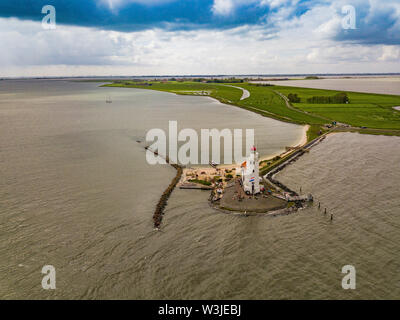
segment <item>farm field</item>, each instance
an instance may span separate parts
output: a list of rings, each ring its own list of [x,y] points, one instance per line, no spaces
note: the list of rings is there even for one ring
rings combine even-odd
[[[400,96],[350,92],[345,92],[349,98],[349,104],[311,104],[306,102],[308,98],[315,96],[333,96],[341,91],[336,91],[316,89],[311,89],[288,87],[283,87],[275,86],[274,89],[287,96],[291,93],[296,94],[301,98],[301,103],[292,103],[295,108],[336,121],[348,124],[355,127],[365,127],[379,129],[400,129],[400,112],[392,108],[400,105]]]

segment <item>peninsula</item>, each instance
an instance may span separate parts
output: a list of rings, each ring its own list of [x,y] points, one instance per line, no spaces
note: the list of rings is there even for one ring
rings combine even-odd
[[[206,96],[216,99],[222,103],[242,108],[277,120],[304,125],[307,131],[306,137],[300,146],[286,148],[285,152],[268,159],[257,160],[257,184],[260,178],[261,191],[246,193],[243,179],[238,172],[240,165],[208,168],[178,168],[178,174],[181,178],[178,186],[183,189],[192,189],[211,190],[210,202],[214,208],[225,212],[252,213],[261,213],[270,215],[289,214],[304,206],[305,203],[314,201],[312,195],[301,195],[274,179],[276,174],[320,142],[324,140],[327,134],[335,132],[358,132],[363,134],[390,135],[400,136],[400,96],[304,88],[274,85],[231,78],[226,80],[187,79],[145,80],[119,80],[103,86],[157,90],[182,95]],[[177,183],[177,176],[163,197],[154,218],[156,228],[160,225],[166,200]]]
[[[400,96],[377,94],[316,89],[271,85],[263,83],[256,83],[249,80],[230,79],[222,80],[207,80],[206,79],[176,79],[148,81],[147,80],[115,81],[111,84],[107,84],[104,86],[157,90],[176,94],[206,96],[216,99],[223,103],[246,109],[268,117],[287,122],[303,125],[309,125],[307,136],[308,141],[311,141],[329,130],[340,132],[346,131],[367,134],[390,135],[400,136],[400,112],[396,109],[400,104]]]

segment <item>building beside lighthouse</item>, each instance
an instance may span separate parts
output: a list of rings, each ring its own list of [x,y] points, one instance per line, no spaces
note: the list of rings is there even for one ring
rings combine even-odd
[[[257,194],[261,192],[260,186],[259,169],[259,155],[257,151],[255,145],[251,150],[250,156],[241,166],[241,180],[244,191],[248,194]]]

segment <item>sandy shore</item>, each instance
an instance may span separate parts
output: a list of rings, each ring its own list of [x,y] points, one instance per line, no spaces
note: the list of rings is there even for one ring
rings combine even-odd
[[[302,137],[300,141],[297,145],[294,146],[294,148],[296,148],[304,146],[307,142],[307,132],[311,126],[307,125],[305,127],[304,125]],[[261,156],[260,158],[260,162],[263,161],[271,159],[277,156],[281,156],[282,157],[293,151],[291,150],[289,150],[282,153],[276,153],[272,155]]]
[[[259,161],[263,161],[271,159],[277,156],[279,156],[283,157],[292,152],[292,150],[289,150],[282,153],[283,152],[278,152],[274,154],[266,155],[262,156],[261,154]],[[301,139],[298,144],[297,144],[292,148],[296,148],[304,146],[307,142],[307,132],[310,127],[309,125],[305,125],[303,129],[303,133]],[[208,175],[209,174],[208,170],[210,170],[210,173],[215,171],[215,169],[207,168],[208,167],[195,166],[191,166],[191,167],[187,169],[185,168],[183,173],[187,173],[187,170],[199,169],[203,169],[203,171],[206,171]],[[224,169],[233,170],[237,168],[240,164],[222,164],[217,166],[220,169]]]

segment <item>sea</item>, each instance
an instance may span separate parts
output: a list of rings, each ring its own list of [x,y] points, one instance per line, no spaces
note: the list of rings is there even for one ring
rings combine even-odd
[[[222,104],[208,97],[181,96],[152,90],[101,87],[99,83],[44,79],[38,80],[0,80],[0,299],[400,299],[400,138],[343,133],[332,135],[278,175],[280,180],[295,190],[313,194],[315,200],[313,205],[294,214],[277,217],[232,215],[215,211],[208,203],[209,192],[176,189],[169,200],[161,229],[153,230],[152,216],[160,196],[176,174],[174,169],[167,165],[151,165],[146,161],[145,138],[148,131],[155,128],[167,130],[169,121],[177,121],[179,128],[208,129],[254,129],[258,151],[264,156],[279,154],[288,146],[295,146],[303,139],[304,127],[275,120],[235,107]],[[344,290],[342,268],[349,265],[355,266],[357,285],[355,290]],[[49,265],[56,270],[56,290],[44,290],[42,268]],[[106,103],[110,96],[113,103]]]

